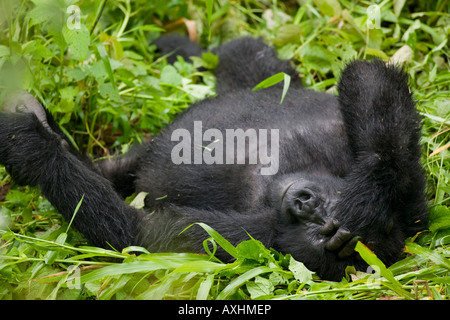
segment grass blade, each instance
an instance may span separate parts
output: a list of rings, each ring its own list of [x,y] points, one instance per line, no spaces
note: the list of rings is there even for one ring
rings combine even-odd
[[[232,245],[229,241],[224,238],[217,232],[213,229],[207,225],[203,223],[195,223],[198,225],[202,227],[214,240],[218,244],[228,253],[236,259],[238,255],[238,251],[235,246]],[[192,226],[188,226],[185,230],[190,227]]]
[[[402,284],[394,277],[392,273],[384,264],[370,249],[360,242],[358,242],[355,249],[366,262],[371,266],[375,266],[379,268],[382,277],[383,277],[390,282],[381,281],[382,284],[395,292],[401,296],[408,299],[413,299],[413,296],[408,292],[404,290]]]
[[[285,76],[284,77],[285,73],[281,72],[280,72],[264,80],[255,86],[252,90],[255,91],[266,88],[270,87],[284,80]]]
[[[208,295],[211,289],[212,285],[214,281],[214,274],[209,274],[202,282],[199,287],[196,298],[198,300],[207,300]]]
[[[161,269],[171,269],[175,268],[179,266],[179,264],[168,261],[159,260],[158,262],[154,261],[134,261],[134,262],[118,264],[105,267],[91,272],[85,275],[81,276],[80,283],[85,283],[94,281],[110,276],[126,274],[142,272],[148,272],[155,271]]]
[[[406,252],[422,255],[429,259],[438,265],[445,268],[450,270],[450,261],[443,256],[442,256],[438,253],[426,248],[422,247],[415,243],[407,243],[406,246]]]
[[[282,81],[284,81],[282,96],[280,103],[281,104],[283,102],[289,88],[291,79],[291,76],[283,72],[274,75],[264,80],[255,86],[252,90],[255,91],[273,86]]]

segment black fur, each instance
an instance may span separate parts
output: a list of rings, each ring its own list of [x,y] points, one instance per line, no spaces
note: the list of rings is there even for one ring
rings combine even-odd
[[[408,88],[407,77],[399,67],[385,65],[382,61],[354,61],[346,67],[338,84],[339,97],[304,89],[289,62],[278,60],[273,50],[257,39],[242,38],[223,45],[215,51],[219,56],[217,75],[218,96],[195,104],[181,114],[149,143],[136,147],[126,156],[93,164],[71,148],[47,111],[48,129],[33,112],[23,107],[17,112],[0,112],[0,160],[18,183],[40,186],[43,193],[68,220],[84,194],[84,200],[73,224],[95,246],[111,246],[119,250],[130,245],[143,245],[151,251],[180,251],[203,252],[202,242],[207,236],[202,228],[195,226],[180,234],[185,227],[196,222],[205,222],[235,245],[248,238],[248,233],[268,246],[292,255],[325,279],[340,280],[347,265],[354,265],[361,270],[365,266],[353,251],[357,238],[369,245],[386,264],[392,264],[401,254],[405,239],[424,228],[426,221],[423,173],[419,162],[420,152],[418,144],[421,124]],[[192,133],[195,121],[202,121],[203,132],[208,129],[279,129],[279,167],[276,175],[259,175],[260,164],[211,165],[201,164],[174,164],[171,160],[171,151],[178,142],[171,141],[172,131],[181,127]],[[156,41],[161,52],[168,53],[180,47],[177,52],[185,57],[201,54],[201,49],[176,35]],[[282,84],[255,92],[251,90],[256,84],[279,71],[291,74],[292,83],[284,101],[280,106]],[[130,207],[123,200],[123,196],[142,191],[148,192],[146,199],[146,214]],[[217,251],[218,257],[228,262],[231,258],[223,251]]]

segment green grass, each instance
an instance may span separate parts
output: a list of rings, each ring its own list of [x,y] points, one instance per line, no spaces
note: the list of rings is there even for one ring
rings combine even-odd
[[[323,299],[450,299],[450,263],[450,68],[449,64],[450,4],[447,0],[427,1],[371,1],[303,0],[300,7],[293,2],[244,0],[184,1],[105,0],[85,1],[40,0],[28,1],[2,0],[0,8],[0,103],[11,88],[19,87],[34,93],[52,113],[63,129],[81,151],[98,158],[126,151],[130,145],[156,133],[192,103],[214,94],[213,57],[207,56],[195,60],[193,65],[180,60],[172,67],[154,52],[155,48],[147,44],[166,30],[185,32],[195,22],[198,40],[203,46],[212,46],[243,35],[261,36],[276,47],[281,57],[294,61],[305,85],[313,89],[332,92],[345,62],[349,60],[398,57],[408,71],[419,111],[423,116],[423,163],[428,177],[427,194],[430,211],[430,228],[406,242],[404,259],[387,268],[361,244],[357,248],[363,258],[373,266],[375,274],[360,273],[348,268],[348,276],[339,283],[321,280],[288,255],[283,255],[264,247],[254,238],[235,247],[205,225],[212,241],[237,258],[233,264],[223,264],[211,255],[179,254],[155,254],[136,247],[120,252],[86,246],[84,238],[72,229],[40,194],[38,188],[20,187],[14,184],[4,169],[0,168],[0,291],[0,299]],[[377,3],[381,20],[369,19],[374,28],[368,28],[368,8]],[[66,9],[73,4],[79,6],[81,17],[79,28],[74,30],[70,26],[77,23],[75,11]],[[205,66],[207,71],[197,71],[200,66]],[[143,251],[138,257],[130,252]]]

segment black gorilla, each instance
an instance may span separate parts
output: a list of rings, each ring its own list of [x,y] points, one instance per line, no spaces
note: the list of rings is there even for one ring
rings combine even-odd
[[[421,124],[407,84],[407,75],[397,67],[378,61],[369,62],[355,61],[346,66],[338,85],[339,97],[304,89],[289,62],[277,59],[275,51],[258,39],[242,38],[223,45],[214,51],[219,55],[219,64],[216,71],[218,96],[195,104],[185,111],[148,143],[136,147],[123,157],[93,163],[75,151],[48,112],[29,94],[23,93],[4,104],[4,112],[0,112],[0,159],[17,183],[40,186],[42,192],[66,219],[70,219],[80,199],[84,198],[73,224],[94,245],[119,249],[132,245],[142,245],[152,252],[203,252],[202,242],[208,235],[197,225],[179,233],[194,222],[205,222],[234,244],[249,238],[248,234],[279,251],[290,254],[325,279],[340,280],[347,265],[366,267],[353,251],[356,241],[360,238],[388,265],[396,261],[401,253],[406,238],[423,229],[426,222],[426,206],[424,196],[424,178],[420,163],[419,141]],[[187,57],[201,54],[201,49],[178,36],[166,36],[155,42],[163,54],[178,48],[177,54]],[[253,93],[252,88],[263,80],[279,72],[285,72],[293,78],[284,102],[280,104],[282,83]],[[146,214],[127,205],[122,198],[134,192],[148,192],[146,199]],[[218,249],[217,256],[225,262],[232,258]],[[189,143],[187,148],[181,148],[181,143]]]

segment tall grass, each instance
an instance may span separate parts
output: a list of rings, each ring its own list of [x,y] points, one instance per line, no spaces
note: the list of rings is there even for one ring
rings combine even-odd
[[[450,14],[448,1],[390,1],[302,0],[299,7],[292,2],[244,0],[186,1],[61,1],[57,0],[27,1],[2,0],[0,7],[0,102],[13,86],[31,91],[48,107],[66,133],[81,150],[96,157],[106,157],[115,152],[125,152],[133,142],[156,133],[192,103],[214,94],[213,57],[195,59],[193,65],[179,59],[172,68],[149,43],[166,30],[187,32],[205,46],[212,46],[242,35],[262,36],[276,47],[281,57],[294,61],[305,85],[316,90],[333,91],[343,64],[351,59],[397,59],[408,71],[418,108],[423,116],[423,162],[428,178],[427,197],[430,209],[430,228],[406,242],[404,259],[387,269],[362,243],[357,248],[363,258],[372,265],[373,274],[357,272],[349,266],[346,277],[340,282],[323,281],[289,256],[264,247],[257,239],[250,239],[234,247],[208,226],[203,225],[211,237],[208,241],[220,246],[237,259],[234,263],[224,264],[211,255],[164,253],[157,254],[135,247],[119,252],[86,246],[84,238],[70,227],[40,194],[39,189],[15,186],[4,169],[0,168],[0,256],[0,298],[6,299],[332,299],[449,299],[450,187],[450,93],[449,38]],[[71,29],[71,25],[78,23],[80,28]]]

